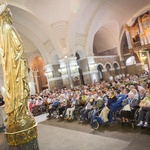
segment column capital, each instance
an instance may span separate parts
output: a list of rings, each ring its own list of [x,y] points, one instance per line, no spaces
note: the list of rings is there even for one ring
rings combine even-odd
[[[53,71],[52,64],[46,64],[44,67],[45,72],[49,72]]]
[[[87,59],[90,72],[91,71],[97,70],[97,64],[95,62],[94,56],[88,56]]]

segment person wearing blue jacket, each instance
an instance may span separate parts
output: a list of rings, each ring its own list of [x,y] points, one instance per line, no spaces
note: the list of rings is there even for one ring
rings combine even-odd
[[[126,94],[119,94],[115,97],[117,97],[117,101],[110,106],[113,107],[120,107],[121,105],[121,101],[122,103],[123,99],[127,98],[128,95]]]
[[[112,122],[113,120],[113,112],[120,109],[122,106],[121,105],[122,101],[128,97],[129,89],[124,89],[123,94],[118,94],[116,95],[117,99],[117,101],[116,102],[111,104],[109,113],[108,118],[109,118],[109,122]]]

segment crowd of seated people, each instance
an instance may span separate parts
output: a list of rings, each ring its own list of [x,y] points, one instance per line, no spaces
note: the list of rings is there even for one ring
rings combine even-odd
[[[73,89],[66,88],[60,89],[56,89],[49,91],[45,90],[40,93],[33,96],[29,99],[29,109],[32,113],[34,106],[45,106],[45,111],[50,114],[46,117],[51,118],[52,111],[57,110],[57,118],[64,117],[65,120],[71,120],[74,118],[73,113],[76,109],[76,105],[80,105],[82,109],[78,112],[81,123],[89,121],[90,125],[92,126],[95,120],[101,123],[109,123],[111,124],[114,120],[114,112],[121,109],[121,118],[122,122],[129,122],[129,118],[131,117],[131,112],[134,113],[136,109],[139,109],[138,122],[137,126],[142,126],[147,127],[150,120],[150,99],[148,94],[150,87],[150,75],[148,72],[144,72],[144,73],[136,75],[122,75],[115,77],[111,82],[102,80],[100,83],[96,83],[82,86],[78,86]]]

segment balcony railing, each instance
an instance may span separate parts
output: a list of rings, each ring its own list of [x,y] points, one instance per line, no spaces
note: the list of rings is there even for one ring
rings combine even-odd
[[[140,40],[139,42],[135,42],[133,45],[133,49],[134,51],[145,50],[150,48],[150,42],[149,44],[141,45],[141,44]]]
[[[140,42],[135,42],[133,45],[134,48],[141,47],[141,42],[139,41]]]

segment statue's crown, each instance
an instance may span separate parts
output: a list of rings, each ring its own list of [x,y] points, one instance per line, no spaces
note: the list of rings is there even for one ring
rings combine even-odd
[[[0,4],[0,14],[1,16],[6,9],[8,5],[6,2],[4,2]]]

